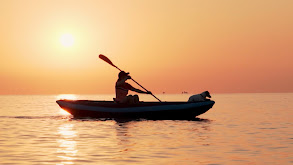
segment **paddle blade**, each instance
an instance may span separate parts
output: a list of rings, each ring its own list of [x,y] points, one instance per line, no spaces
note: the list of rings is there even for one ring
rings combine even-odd
[[[100,60],[101,59],[113,66],[115,67],[115,65],[105,56],[101,54],[99,56]]]

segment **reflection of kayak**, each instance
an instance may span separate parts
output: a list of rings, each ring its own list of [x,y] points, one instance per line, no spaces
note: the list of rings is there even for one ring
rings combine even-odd
[[[83,117],[106,118],[134,118],[157,119],[192,119],[199,115],[204,113],[210,109],[214,105],[215,101],[193,102],[142,102],[138,104],[131,105],[127,104],[119,104],[112,101],[101,101],[79,100],[60,100],[56,101],[61,108],[65,110],[71,114],[75,117]]]

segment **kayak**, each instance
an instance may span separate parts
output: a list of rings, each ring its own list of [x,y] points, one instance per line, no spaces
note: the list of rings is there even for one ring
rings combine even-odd
[[[197,116],[202,114],[206,112],[216,103],[212,100],[200,102],[141,102],[137,104],[131,104],[133,105],[126,104],[116,103],[112,101],[104,101],[82,100],[56,100],[57,104],[63,109],[71,114],[75,117],[106,118],[127,118],[136,119],[140,118],[149,119],[193,119]]]

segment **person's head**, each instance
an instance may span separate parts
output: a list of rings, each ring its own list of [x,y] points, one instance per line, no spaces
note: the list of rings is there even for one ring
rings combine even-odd
[[[211,96],[209,92],[210,91],[206,91],[204,92],[206,96],[207,97],[211,98]]]
[[[128,76],[129,73],[127,71],[127,73],[123,71],[122,71],[118,74],[118,78],[121,79],[122,79]]]

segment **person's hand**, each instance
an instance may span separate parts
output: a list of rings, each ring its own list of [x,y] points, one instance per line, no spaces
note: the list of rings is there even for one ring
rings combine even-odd
[[[130,77],[128,74],[127,79],[131,79],[131,75]]]
[[[152,94],[152,92],[151,91],[147,91],[146,94]]]

